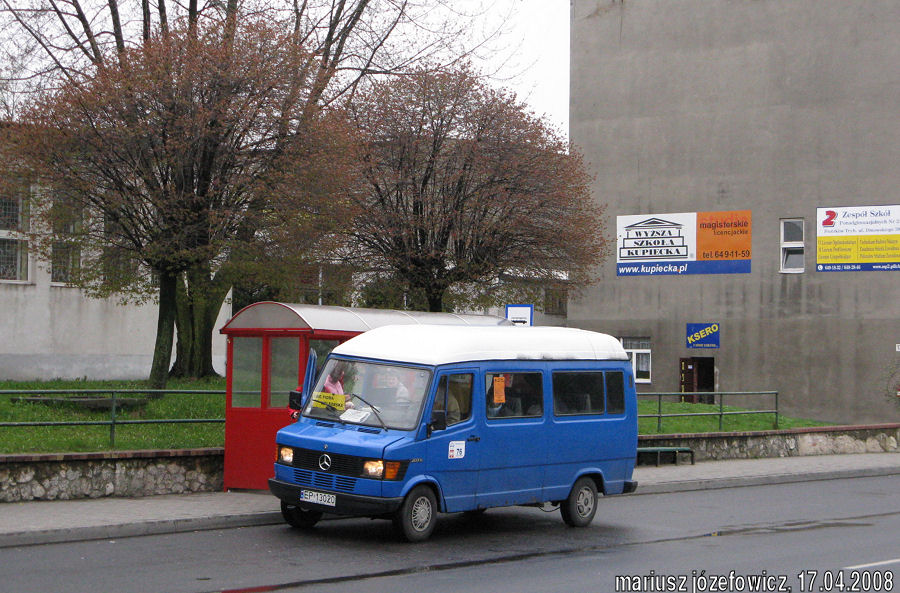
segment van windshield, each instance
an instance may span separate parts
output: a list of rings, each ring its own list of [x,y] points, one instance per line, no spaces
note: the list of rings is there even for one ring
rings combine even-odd
[[[303,414],[308,417],[383,428],[410,430],[416,427],[432,373],[424,369],[396,365],[331,358],[327,362],[303,410]]]

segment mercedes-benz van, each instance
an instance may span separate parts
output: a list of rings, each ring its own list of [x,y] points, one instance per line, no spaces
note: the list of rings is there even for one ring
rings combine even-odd
[[[340,345],[330,354],[317,379],[292,394],[292,407],[300,411],[296,421],[277,432],[275,475],[268,485],[280,500],[284,519],[295,528],[312,528],[325,513],[389,518],[409,542],[428,539],[440,512],[481,512],[494,506],[558,504],[563,520],[570,526],[587,527],[597,511],[598,493],[613,495],[635,491],[637,484],[632,478],[637,446],[637,411],[633,372],[626,352],[615,338],[604,334],[569,328],[535,327],[474,327],[410,325],[375,328]]]

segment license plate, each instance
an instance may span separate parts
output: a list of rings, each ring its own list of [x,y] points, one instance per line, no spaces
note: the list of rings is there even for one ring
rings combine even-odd
[[[336,496],[333,494],[329,494],[315,491],[305,490],[300,490],[300,500],[333,507],[336,505]]]

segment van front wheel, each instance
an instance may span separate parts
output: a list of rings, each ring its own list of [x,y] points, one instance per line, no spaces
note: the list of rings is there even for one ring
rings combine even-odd
[[[563,519],[566,524],[573,527],[585,527],[591,523],[597,510],[598,494],[596,485],[590,477],[582,477],[576,481],[568,497],[560,506],[560,511]]]
[[[408,542],[420,542],[429,538],[435,526],[437,515],[437,505],[435,496],[430,486],[420,485],[412,489],[397,512],[394,518],[394,525],[398,532]]]

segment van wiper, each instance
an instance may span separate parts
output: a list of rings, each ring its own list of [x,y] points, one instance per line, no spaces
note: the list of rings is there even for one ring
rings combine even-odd
[[[342,412],[335,407],[329,403],[318,398],[313,395],[312,401],[319,404],[332,413],[337,420],[343,424],[345,423],[341,418]]]
[[[387,427],[380,415],[377,407],[363,398],[363,397],[355,393],[351,394],[351,401],[353,397],[354,398],[358,399],[363,403],[370,407],[373,412],[381,425],[382,429],[387,430]]]

